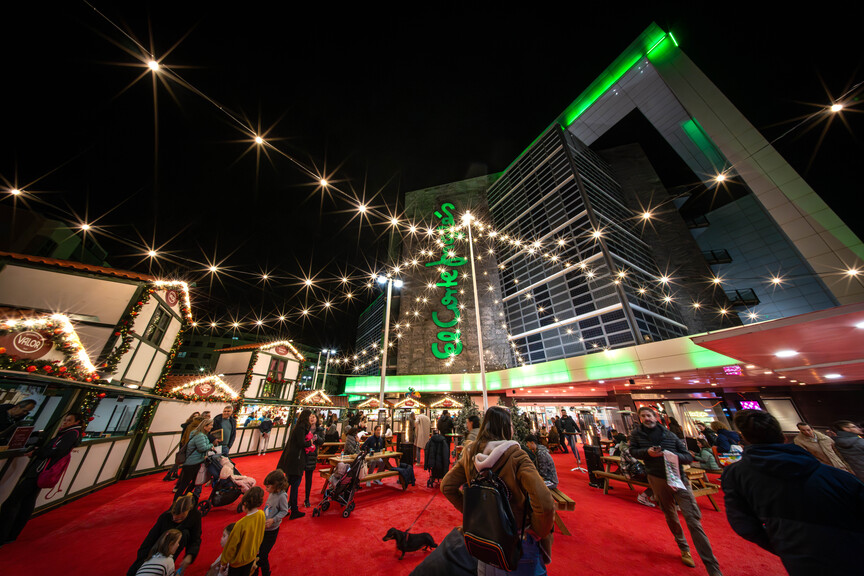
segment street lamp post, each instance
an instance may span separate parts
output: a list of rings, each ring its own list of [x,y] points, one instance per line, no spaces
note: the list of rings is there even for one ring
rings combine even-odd
[[[463,223],[467,226],[468,232],[469,252],[471,264],[471,272],[475,310],[475,318],[477,337],[482,391],[483,407],[484,413],[488,408],[488,402],[485,367],[484,350],[482,338],[482,334],[480,312],[480,305],[477,288],[473,247],[473,240],[471,223],[474,219],[470,212],[466,211],[462,218]]]
[[[329,366],[329,361],[331,353],[335,354],[335,350],[327,349],[321,352],[326,352],[325,369],[322,381],[322,390],[326,388],[326,379]]]
[[[394,280],[392,277],[378,276],[377,282],[382,285],[386,283],[387,287],[386,309],[384,323],[384,329],[383,352],[381,366],[380,395],[379,393],[379,411],[384,409],[385,380],[386,376],[388,350],[389,346],[389,325],[391,306],[392,292],[393,284],[397,288],[401,288],[403,284],[402,280]]]
[[[313,390],[315,390],[317,385],[317,378],[319,370],[320,364],[320,360],[322,352],[319,352],[318,355],[314,372],[312,387]]]

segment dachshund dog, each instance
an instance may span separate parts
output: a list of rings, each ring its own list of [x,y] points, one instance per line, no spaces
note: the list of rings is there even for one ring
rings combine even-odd
[[[436,548],[437,545],[429,533],[410,534],[406,531],[401,531],[391,527],[382,539],[384,541],[395,540],[397,549],[403,553],[398,560],[403,559],[406,552],[410,552],[425,549]]]

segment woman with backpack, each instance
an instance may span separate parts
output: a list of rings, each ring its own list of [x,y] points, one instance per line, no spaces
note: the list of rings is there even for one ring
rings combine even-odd
[[[70,452],[79,444],[83,434],[83,416],[77,412],[69,412],[62,418],[56,436],[33,453],[32,450],[26,454],[32,458],[21,476],[18,483],[0,509],[0,545],[15,541],[32,515],[39,495],[43,488],[53,488],[60,480],[68,464]]]
[[[508,572],[489,564],[481,562],[485,575],[513,574],[531,576],[546,574],[545,566],[551,559],[552,530],[556,503],[527,453],[512,438],[513,428],[509,412],[503,407],[493,406],[485,413],[476,441],[465,448],[460,459],[441,481],[441,491],[457,510],[464,512],[463,505],[468,499],[467,495],[464,500],[459,488],[465,483],[476,479],[483,472],[491,477],[490,470],[508,489],[510,506],[517,529],[525,528],[522,534],[522,554],[516,569]],[[486,522],[499,520],[486,518]]]

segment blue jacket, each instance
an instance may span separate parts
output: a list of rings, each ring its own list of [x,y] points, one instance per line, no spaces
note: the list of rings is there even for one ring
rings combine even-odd
[[[849,473],[823,464],[805,450],[793,444],[760,444],[746,447],[741,460],[727,467],[721,478],[728,521],[738,535],[779,556],[790,576],[807,575],[864,574],[864,523],[864,484]]]
[[[186,446],[186,452],[187,456],[185,461],[184,466],[200,465],[206,459],[207,453],[214,447],[207,434],[199,432],[197,433],[193,432]]]
[[[740,444],[741,442],[740,435],[734,431],[722,429],[717,432],[715,445],[720,453],[726,453],[730,452],[732,444]]]

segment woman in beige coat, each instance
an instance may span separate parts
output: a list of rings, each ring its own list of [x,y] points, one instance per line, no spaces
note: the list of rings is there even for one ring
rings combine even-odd
[[[527,494],[530,506],[529,521],[523,537],[523,556],[516,570],[508,573],[492,566],[480,563],[478,574],[487,576],[502,574],[535,575],[546,574],[545,566],[551,559],[552,532],[556,502],[528,455],[517,442],[512,440],[512,424],[509,412],[502,407],[492,406],[485,414],[479,430],[477,441],[467,445],[460,459],[441,481],[441,491],[459,512],[463,511],[463,498],[460,487],[483,470],[493,469],[508,487],[511,493],[510,505],[514,516],[520,526],[524,517]]]
[[[414,426],[415,426],[415,439],[414,443],[417,451],[425,450],[430,437],[431,426],[431,422],[424,409],[416,418]],[[418,452],[417,459],[421,464],[424,461]]]

